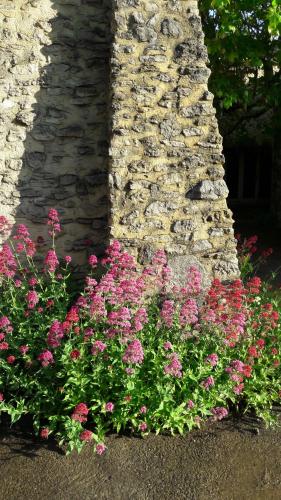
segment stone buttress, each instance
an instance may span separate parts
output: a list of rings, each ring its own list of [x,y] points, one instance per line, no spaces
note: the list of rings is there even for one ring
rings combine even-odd
[[[146,261],[156,248],[164,248],[169,256],[169,261],[177,276],[184,275],[184,269],[190,264],[197,264],[209,276],[232,278],[238,275],[235,240],[233,234],[232,213],[227,209],[226,199],[228,190],[224,180],[222,140],[219,134],[212,95],[207,88],[210,71],[206,65],[208,61],[198,9],[197,0],[115,0],[113,25],[114,39],[111,64],[112,70],[112,116],[111,161],[110,165],[111,237],[119,240],[142,261]]]

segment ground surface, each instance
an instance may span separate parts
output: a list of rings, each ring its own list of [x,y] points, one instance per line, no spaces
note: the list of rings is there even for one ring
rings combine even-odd
[[[228,420],[211,426],[203,430],[193,432],[184,437],[152,436],[145,439],[112,436],[107,440],[108,450],[102,457],[94,456],[90,445],[79,456],[75,453],[67,457],[61,454],[52,443],[38,443],[17,431],[9,432],[3,429],[0,441],[0,461],[1,467],[0,498],[7,500],[42,500],[46,499],[81,500],[95,499],[104,500],[186,500],[281,500],[281,427],[271,430],[259,429],[255,421],[244,419],[239,422]]]

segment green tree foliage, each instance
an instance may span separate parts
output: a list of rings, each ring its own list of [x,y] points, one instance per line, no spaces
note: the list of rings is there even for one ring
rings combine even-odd
[[[281,104],[281,45],[280,41],[281,27],[281,0],[198,0],[205,34],[205,39],[208,49],[212,74],[210,81],[210,87],[215,95],[217,107],[228,109],[240,108],[247,109],[255,104],[278,109]]]

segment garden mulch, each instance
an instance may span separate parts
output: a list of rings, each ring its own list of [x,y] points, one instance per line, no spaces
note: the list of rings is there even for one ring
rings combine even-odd
[[[0,441],[0,461],[1,467],[0,498],[4,500],[34,499],[93,500],[172,500],[281,500],[281,428],[267,429],[260,427],[256,420],[249,417],[240,420],[230,419],[206,426],[203,430],[194,431],[183,437],[159,436],[151,435],[143,439],[126,436],[111,436],[107,439],[108,451],[101,457],[94,454],[90,445],[86,446],[79,456],[76,452],[66,457],[52,442],[36,441],[19,429],[15,430],[2,429]]]

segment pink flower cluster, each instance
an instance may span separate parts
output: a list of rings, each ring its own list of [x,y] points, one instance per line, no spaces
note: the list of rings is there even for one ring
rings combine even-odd
[[[89,410],[86,404],[84,403],[80,403],[78,404],[77,404],[71,416],[72,420],[79,421],[77,422],[83,423],[87,422],[87,418],[89,411]]]
[[[223,407],[216,407],[211,410],[211,411],[213,415],[215,421],[216,420],[221,420],[227,416],[228,414],[228,412],[227,408]]]
[[[217,354],[215,353],[213,353],[207,356],[205,361],[207,362],[205,363],[208,363],[213,367],[217,365],[218,361],[218,359],[219,359]]]
[[[42,366],[45,367],[49,366],[49,365],[54,363],[54,361],[53,354],[48,350],[44,350],[39,354],[37,358],[41,363]]]
[[[175,352],[166,355],[170,362],[166,365],[164,367],[164,373],[179,378],[183,377],[182,376],[182,366],[177,353]]]
[[[106,349],[107,345],[101,341],[99,340],[98,340],[94,342],[91,348],[91,354],[95,356],[101,352],[102,352]]]
[[[61,341],[64,336],[64,330],[63,325],[60,321],[56,320],[52,323],[52,324],[49,330],[49,332],[47,338],[47,343],[50,347],[55,348],[59,347],[61,345]]]
[[[37,305],[39,301],[39,297],[36,291],[35,290],[31,290],[27,293],[26,298],[28,306],[28,309],[34,309],[36,305]]]
[[[196,302],[197,301],[191,298],[185,301],[181,308],[180,312],[179,321],[181,326],[190,325],[192,325],[198,322],[198,307]]]
[[[144,358],[144,354],[141,342],[137,339],[136,339],[131,342],[128,345],[124,355],[123,355],[122,359],[124,363],[133,364],[140,364],[143,362]]]
[[[57,210],[56,210],[52,208],[52,209],[49,210],[48,216],[47,225],[51,227],[51,229],[49,232],[50,235],[53,236],[57,233],[61,231],[61,228],[58,214]]]
[[[46,270],[51,273],[54,273],[59,264],[59,261],[57,256],[55,250],[51,249],[47,252],[45,259],[44,258],[44,263],[46,267]]]
[[[207,390],[209,390],[210,387],[214,386],[215,382],[213,376],[210,376],[208,377],[204,380],[201,382],[202,387]]]
[[[165,325],[169,328],[171,328],[173,324],[174,320],[175,309],[174,302],[171,300],[165,300],[163,303],[162,308],[160,312],[160,315]]]

